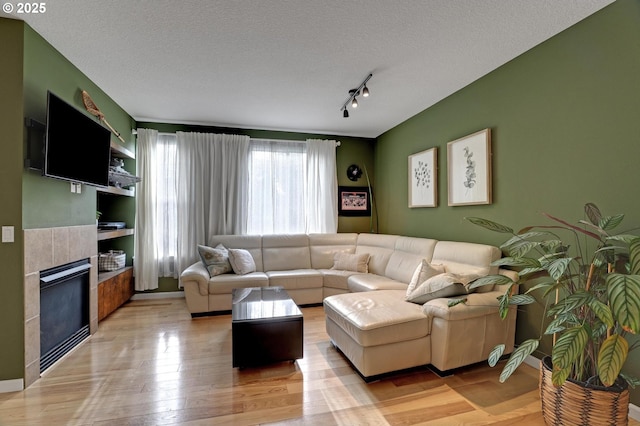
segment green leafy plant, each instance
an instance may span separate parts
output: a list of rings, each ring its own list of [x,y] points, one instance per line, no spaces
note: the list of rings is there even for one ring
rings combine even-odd
[[[516,269],[520,277],[517,282],[504,275],[492,275],[473,282],[472,287],[495,284],[507,287],[500,299],[499,313],[504,319],[510,306],[538,303],[531,293],[541,293],[548,323],[543,335],[553,335],[551,359],[553,364],[552,381],[558,387],[568,379],[611,387],[620,376],[634,387],[638,380],[621,373],[629,352],[638,347],[638,340],[631,344],[628,340],[629,334],[637,334],[640,330],[640,237],[626,233],[614,234],[613,232],[621,223],[625,215],[603,216],[597,206],[589,202],[584,208],[586,218],[576,225],[544,213],[554,224],[527,227],[516,233],[511,228],[486,219],[471,216],[465,220],[492,231],[512,235],[500,247],[507,255],[493,264]],[[500,382],[506,381],[522,362],[537,349],[543,336],[523,341],[511,354],[500,376]],[[494,367],[502,356],[505,346],[499,345],[490,353],[489,364]],[[523,294],[518,294],[515,290],[519,284],[534,279],[532,287]],[[464,303],[463,299],[450,304]]]

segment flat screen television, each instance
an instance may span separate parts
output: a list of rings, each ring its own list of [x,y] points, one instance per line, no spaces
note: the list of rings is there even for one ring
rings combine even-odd
[[[110,145],[111,135],[110,131],[95,120],[61,99],[49,91],[47,97],[47,114],[45,140],[45,157],[43,173],[46,176],[94,186],[109,186]]]

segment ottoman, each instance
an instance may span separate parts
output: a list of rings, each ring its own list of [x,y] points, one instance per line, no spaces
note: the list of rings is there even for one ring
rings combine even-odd
[[[323,303],[326,316],[326,330],[333,343],[349,360],[365,380],[371,380],[377,375],[385,373],[429,364],[431,356],[430,337],[430,319],[422,311],[422,305],[404,301],[406,290],[379,290],[377,291],[341,294],[327,297]]]

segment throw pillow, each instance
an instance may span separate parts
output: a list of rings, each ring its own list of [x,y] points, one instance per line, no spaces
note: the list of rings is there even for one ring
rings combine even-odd
[[[210,276],[211,277],[222,274],[231,272],[232,270],[229,260],[227,249],[220,244],[214,248],[202,245],[198,245],[197,247],[201,260],[208,271]]]
[[[439,298],[459,296],[469,294],[467,287],[462,281],[470,282],[468,277],[461,277],[455,274],[449,273],[444,273],[431,277],[416,287],[411,293],[407,293],[405,300],[419,304],[423,304],[431,300]]]
[[[335,253],[334,258],[334,263],[331,269],[337,270],[341,270],[359,272],[368,273],[368,262],[371,256],[367,253],[360,254],[340,253]]]
[[[242,249],[228,249],[229,255],[229,259],[232,268],[235,273],[239,275],[244,275],[256,271],[256,267],[255,262],[252,256],[249,251]]]
[[[436,275],[441,274],[446,272],[444,265],[440,264],[431,264],[424,258],[417,267],[412,277],[407,289],[407,296],[416,288],[416,286],[422,283],[428,279]]]

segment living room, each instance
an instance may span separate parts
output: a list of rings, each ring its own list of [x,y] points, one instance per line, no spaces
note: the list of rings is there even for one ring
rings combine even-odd
[[[375,189],[377,229],[380,233],[500,245],[500,237],[483,231],[463,221],[466,216],[481,216],[517,227],[545,223],[543,212],[566,218],[582,219],[582,205],[592,201],[609,214],[625,213],[626,228],[634,229],[640,221],[633,166],[639,153],[640,124],[636,117],[640,104],[640,43],[640,3],[635,0],[618,0],[375,138],[331,135],[342,143],[337,152],[338,184],[351,185],[344,172],[350,164],[366,165]],[[222,132],[226,131],[212,126],[181,126],[169,123],[136,122],[133,118],[41,36],[22,21],[2,18],[0,24],[2,66],[0,126],[3,130],[2,191],[7,201],[0,215],[3,224],[15,227],[15,244],[0,244],[0,253],[5,273],[0,296],[3,341],[7,342],[0,356],[0,382],[24,379],[25,335],[23,240],[21,230],[95,224],[96,190],[84,186],[82,194],[69,194],[69,186],[24,170],[25,116],[45,121],[46,91],[53,90],[81,108],[79,89],[87,90],[113,126],[126,136],[128,149],[134,149],[133,128],[152,126],[163,132],[183,129]],[[492,142],[493,203],[479,206],[447,206],[446,143],[490,127]],[[437,208],[407,208],[407,157],[434,146],[439,148],[439,202]],[[530,304],[518,316],[516,343],[539,334],[541,307]],[[288,139],[327,138],[327,134],[234,129],[250,136]],[[369,218],[340,217],[338,232],[370,232]],[[637,352],[626,365],[628,374],[640,376]],[[178,291],[176,280],[162,279],[159,291]],[[640,405],[640,394],[632,389],[631,403]],[[549,342],[543,344],[535,356],[549,352]],[[121,248],[131,253],[133,241],[126,240]],[[365,108],[351,114],[365,114]]]

